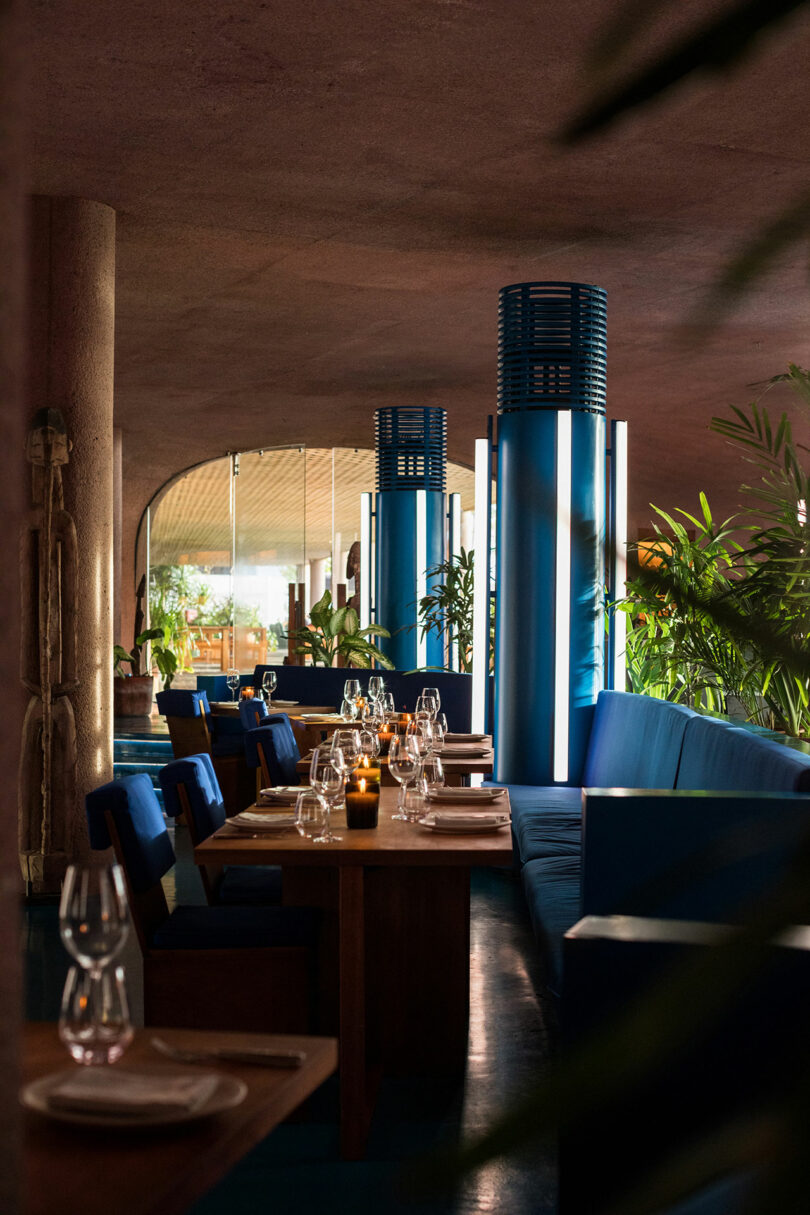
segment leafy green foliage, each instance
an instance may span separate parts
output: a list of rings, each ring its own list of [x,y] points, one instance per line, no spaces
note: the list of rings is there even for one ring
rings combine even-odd
[[[655,528],[655,538],[649,547],[654,563],[640,566],[637,577],[628,583],[628,599],[618,606],[632,617],[628,638],[628,670],[632,689],[720,713],[739,705],[749,720],[801,737],[810,737],[810,663],[805,648],[810,626],[807,591],[810,580],[810,536],[804,504],[810,501],[810,480],[785,413],[774,425],[765,407],[756,399],[745,409],[733,408],[733,418],[713,418],[712,429],[730,440],[757,475],[740,488],[751,504],[743,513],[715,525],[705,494],[701,494],[702,518],[677,510],[693,532],[673,515],[654,507],[668,529]],[[785,374],[767,382],[766,389],[779,382],[789,383],[806,406],[810,401],[810,375],[793,364]]]
[[[474,553],[462,547],[459,555],[428,569],[427,576],[432,582],[430,592],[419,601],[419,613],[423,637],[431,632],[440,637],[450,637],[458,642],[460,672],[472,671],[474,564]],[[492,600],[490,604],[491,650],[491,664],[494,659],[494,620],[495,606]]]
[[[168,690],[178,669],[179,663],[178,656],[172,646],[172,632],[170,626],[156,627],[144,631],[136,637],[132,652],[128,652],[120,645],[114,645],[115,674],[119,676],[125,675],[120,664],[127,661],[131,666],[133,674],[138,674],[140,666],[140,651],[147,642],[151,642],[151,660],[163,679],[163,690]]]
[[[335,608],[332,604],[331,592],[327,590],[319,601],[311,608],[310,615],[311,627],[304,627],[284,635],[297,642],[295,653],[310,656],[314,665],[332,666],[337,656],[343,657],[349,666],[368,668],[374,660],[385,669],[393,669],[393,662],[372,642],[371,637],[390,637],[389,631],[381,625],[371,625],[361,629],[358,615],[354,608],[348,607]]]

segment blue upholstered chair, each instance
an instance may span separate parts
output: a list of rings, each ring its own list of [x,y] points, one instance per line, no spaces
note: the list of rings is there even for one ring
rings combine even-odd
[[[176,818],[184,814],[192,843],[195,847],[225,823],[226,815],[223,798],[210,755],[200,754],[171,762],[160,771],[159,779],[163,794],[166,815]],[[218,866],[202,865],[199,870],[209,905],[278,905],[281,900],[281,868],[277,866]]]
[[[171,689],[157,693],[156,700],[159,713],[166,717],[174,756],[178,758],[204,751],[210,752],[212,747],[210,728],[210,707],[206,693],[182,689]]]
[[[288,718],[284,714],[273,715],[276,719],[245,733],[245,755],[248,766],[259,769],[261,787],[301,784],[296,766],[300,758],[300,752]]]
[[[239,700],[239,715],[242,726],[245,731],[255,728],[264,723],[268,716],[268,710],[265,702],[260,696]]]
[[[169,911],[161,880],[175,864],[175,855],[154,789],[144,773],[108,783],[87,795],[86,808],[91,846],[95,849],[113,848],[125,875],[133,920],[143,955],[145,1024],[244,1031],[305,1032],[310,1028],[315,972],[315,954],[320,928],[320,914],[310,908],[181,906]]]

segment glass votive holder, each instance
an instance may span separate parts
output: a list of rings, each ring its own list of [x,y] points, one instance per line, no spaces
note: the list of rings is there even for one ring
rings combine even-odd
[[[347,784],[345,796],[346,806],[346,821],[348,829],[369,829],[377,827],[379,806],[380,788],[379,782],[361,776],[357,779],[353,779]]]
[[[85,1065],[112,1064],[120,1058],[133,1038],[134,1032],[129,1012],[123,967],[108,966],[96,973],[73,965],[68,973],[63,993],[58,1030],[60,1038],[75,1061]]]
[[[376,764],[366,755],[361,756],[357,767],[352,775],[352,782],[356,783],[361,777],[367,781],[375,782],[379,785],[381,778],[381,770],[378,764]]]

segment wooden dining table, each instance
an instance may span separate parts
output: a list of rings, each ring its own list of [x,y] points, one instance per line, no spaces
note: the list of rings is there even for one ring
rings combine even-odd
[[[377,829],[349,830],[341,813],[332,826],[340,841],[319,845],[293,831],[249,837],[225,826],[195,849],[197,863],[234,865],[281,864],[284,903],[322,906],[335,927],[331,938],[328,934],[322,993],[325,1028],[337,1030],[340,1048],[341,1146],[345,1159],[362,1158],[374,1103],[375,1083],[381,1074],[431,1075],[462,1072],[466,1063],[470,972],[470,871],[475,866],[509,866],[513,858],[510,828],[461,834],[436,832],[414,823],[393,820],[397,791],[382,787]],[[481,810],[480,803],[454,803],[454,812]],[[508,792],[489,808],[509,812]]]
[[[205,1118],[180,1124],[130,1128],[68,1124],[31,1110],[25,1109],[23,1143],[22,1215],[53,1215],[58,1212],[86,1215],[181,1215],[337,1069],[337,1044],[334,1038],[226,1033],[171,1029],[136,1030],[135,1039],[115,1068],[162,1074],[216,1072],[241,1080],[248,1088],[242,1103]],[[302,1066],[294,1069],[243,1063],[207,1062],[201,1066],[178,1064],[154,1051],[149,1040],[156,1035],[174,1045],[195,1049],[259,1046],[275,1050],[301,1050],[305,1056]],[[78,1066],[70,1062],[53,1023],[28,1023],[23,1031],[22,1077],[24,1084]]]

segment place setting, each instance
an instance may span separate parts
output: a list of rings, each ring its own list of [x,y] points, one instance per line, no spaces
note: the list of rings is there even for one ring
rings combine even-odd
[[[129,935],[131,922],[123,873],[119,865],[69,865],[62,887],[59,911],[59,929],[62,942],[76,964],[69,969],[63,993],[57,1033],[75,1065],[33,1080],[20,1090],[19,1099],[23,1107],[54,1120],[77,1125],[119,1129],[162,1127],[206,1117],[240,1105],[249,1091],[242,1080],[226,1074],[165,1067],[157,1059],[153,1066],[124,1067],[116,1066],[136,1036],[128,1005],[124,968],[114,964]]]

